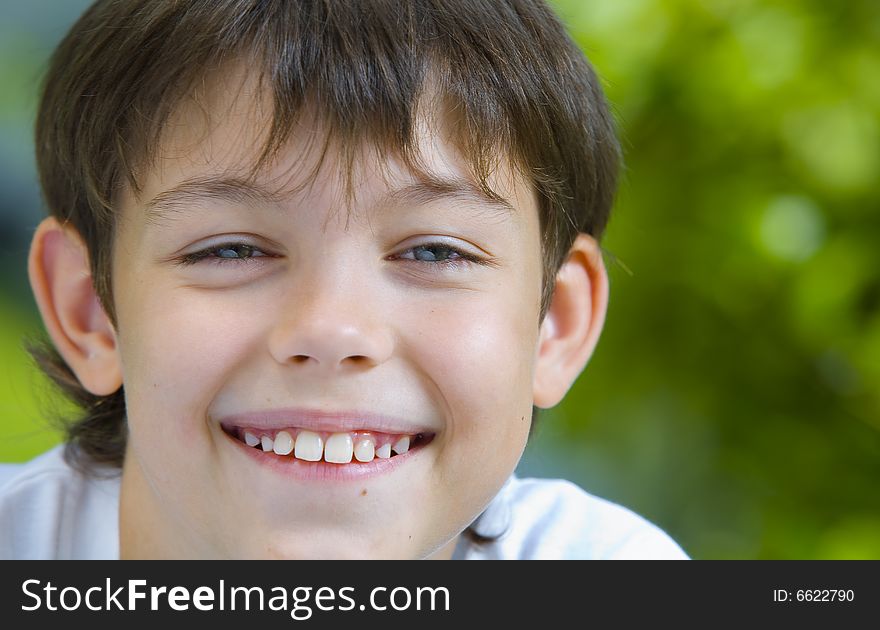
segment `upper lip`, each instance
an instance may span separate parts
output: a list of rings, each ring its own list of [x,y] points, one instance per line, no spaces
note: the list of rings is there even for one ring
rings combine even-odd
[[[252,411],[224,415],[216,418],[220,425],[227,428],[238,427],[271,430],[295,428],[326,432],[345,432],[359,430],[395,434],[413,434],[434,432],[429,426],[411,418],[354,410],[328,411],[304,408],[282,408]]]

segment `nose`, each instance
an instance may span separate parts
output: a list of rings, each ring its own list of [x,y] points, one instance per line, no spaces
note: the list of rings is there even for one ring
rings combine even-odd
[[[365,283],[359,282],[355,274],[346,280],[337,276],[333,282],[317,282],[290,292],[269,335],[269,350],[274,359],[281,364],[301,366],[332,373],[345,369],[363,369],[376,366],[386,361],[393,353],[393,335],[387,320]]]

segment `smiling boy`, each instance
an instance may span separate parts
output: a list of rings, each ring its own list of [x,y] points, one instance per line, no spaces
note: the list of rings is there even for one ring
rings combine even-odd
[[[564,482],[516,479],[512,474],[527,442],[535,408],[557,405],[586,364],[603,327],[609,287],[597,241],[606,223],[614,191],[619,150],[598,81],[549,9],[537,2],[97,2],[73,28],[52,59],[38,118],[36,151],[50,215],[35,232],[28,271],[54,350],[42,353],[43,365],[83,404],[85,415],[70,431],[64,459],[59,448],[9,474],[0,491],[0,554],[6,557],[273,558],[684,557],[677,545],[647,521]]]

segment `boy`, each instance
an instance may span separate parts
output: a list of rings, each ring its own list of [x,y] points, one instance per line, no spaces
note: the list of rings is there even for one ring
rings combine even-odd
[[[556,405],[585,366],[603,325],[609,287],[597,242],[611,209],[619,149],[598,81],[549,8],[533,0],[333,3],[309,2],[98,0],[74,26],[52,59],[37,118],[37,150],[41,181],[51,216],[35,232],[29,262],[30,280],[53,347],[36,353],[45,369],[84,409],[84,417],[70,428],[64,458],[58,448],[15,471],[0,489],[0,554],[7,557],[240,558],[384,558],[685,557],[666,535],[632,513],[588,495],[567,482],[516,479],[512,474],[529,436],[534,408]]]

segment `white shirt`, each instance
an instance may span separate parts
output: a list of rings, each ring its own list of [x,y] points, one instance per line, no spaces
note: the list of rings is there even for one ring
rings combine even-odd
[[[119,559],[118,508],[119,504],[120,470],[115,468],[99,468],[95,470],[103,476],[84,476],[69,466],[63,459],[63,446],[58,446],[25,464],[0,466],[0,559]]]
[[[589,494],[570,481],[510,477],[499,493],[471,526],[478,534],[496,539],[488,543],[473,543],[463,534],[453,555],[453,559],[689,559],[684,551],[664,532],[635,513],[621,506]]]
[[[629,510],[588,494],[570,482],[557,480],[521,479],[511,476],[502,489],[472,526],[480,535],[496,537],[494,542],[473,544],[463,534],[453,556],[458,559],[625,559],[688,558],[679,546],[660,530]],[[96,475],[81,475],[63,460],[63,446],[59,446],[23,465],[0,464],[0,559],[115,559],[119,557],[119,469],[98,467]]]

